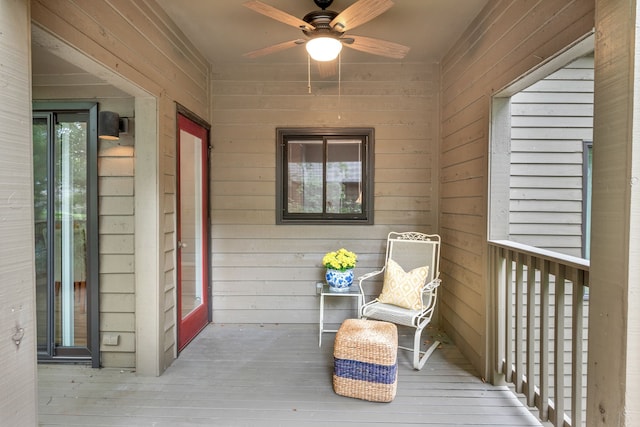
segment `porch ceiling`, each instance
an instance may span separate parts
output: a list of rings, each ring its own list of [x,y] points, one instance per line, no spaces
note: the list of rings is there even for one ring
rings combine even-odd
[[[267,46],[304,37],[300,30],[274,20],[250,10],[242,5],[247,0],[227,0],[223,1],[195,0],[180,2],[173,0],[156,0],[160,5],[212,64],[258,61],[262,63],[307,63],[306,51],[300,46],[252,60],[244,58],[241,54]],[[354,29],[353,34],[378,38],[402,44],[411,48],[404,62],[428,62],[439,61],[484,6],[488,0],[396,0],[393,7],[378,17]],[[301,19],[309,11],[318,9],[312,0],[261,0],[266,3]],[[343,63],[372,62],[389,62],[388,58],[360,53],[352,49],[345,49],[342,58]],[[354,0],[334,0],[330,10],[342,11],[355,2]]]
[[[213,64],[234,63],[269,63],[298,64],[307,62],[306,54],[302,46],[254,59],[243,58],[242,54],[256,49],[285,41],[297,39],[303,36],[299,30],[252,11],[241,5],[247,0],[227,0],[223,1],[195,0],[180,3],[173,0],[156,0],[159,4],[205,57]],[[484,6],[488,0],[395,0],[393,7],[371,21],[356,28],[353,34],[377,38],[403,44],[411,48],[403,62],[426,63],[439,61]],[[98,77],[92,78],[81,69],[48,52],[34,42],[33,49],[33,73],[36,79],[41,76],[49,81],[55,81],[55,76],[72,75],[82,78],[86,84],[102,82]],[[317,9],[312,0],[261,0],[268,4],[297,17],[302,17],[310,11]],[[345,49],[341,59],[343,63],[368,63],[396,61],[374,55],[361,53],[352,49]],[[353,4],[356,0],[335,0],[330,9],[340,11]]]

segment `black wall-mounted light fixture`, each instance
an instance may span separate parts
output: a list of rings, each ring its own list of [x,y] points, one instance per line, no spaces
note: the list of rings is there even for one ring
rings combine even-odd
[[[118,140],[120,133],[128,133],[128,118],[120,118],[118,113],[110,111],[99,111],[98,130],[98,136],[100,139],[111,140]]]

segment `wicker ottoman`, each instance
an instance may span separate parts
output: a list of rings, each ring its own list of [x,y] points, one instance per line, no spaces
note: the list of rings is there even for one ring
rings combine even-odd
[[[333,383],[334,391],[340,395],[376,402],[389,402],[393,400],[396,394],[397,384],[397,350],[398,342],[396,325],[388,322],[359,319],[347,319],[341,325],[336,335],[334,347],[334,368]]]

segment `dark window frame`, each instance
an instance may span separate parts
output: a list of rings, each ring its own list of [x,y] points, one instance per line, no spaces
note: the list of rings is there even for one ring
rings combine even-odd
[[[89,362],[93,368],[99,368],[101,363],[100,336],[100,321],[99,242],[98,161],[98,115],[99,105],[95,102],[53,101],[32,101],[32,113],[34,117],[47,118],[52,136],[56,115],[82,113],[88,115],[87,130],[87,174],[86,178],[87,194],[87,266],[87,321],[89,325],[87,329],[87,347],[53,347],[51,338],[48,338],[49,342],[46,349],[38,349],[38,362],[70,362],[74,363]],[[53,337],[53,325],[47,325],[49,337]],[[52,261],[48,260],[48,272],[53,271]],[[48,229],[52,229],[51,217],[47,218]],[[53,301],[47,301],[51,310]],[[48,242],[54,242],[50,235]]]
[[[582,177],[582,199],[583,203],[582,210],[582,242],[582,257],[586,259],[590,259],[591,227],[591,207],[592,185],[592,163],[593,141],[589,140],[583,140],[583,154]]]
[[[359,224],[370,225],[374,224],[374,201],[373,196],[374,178],[373,174],[374,168],[374,143],[375,135],[374,128],[276,128],[276,224]],[[358,214],[330,213],[325,212],[319,213],[296,213],[288,212],[288,176],[287,145],[289,140],[318,139],[322,138],[325,145],[327,140],[345,138],[362,139],[362,148],[362,213]],[[323,171],[326,166],[326,154],[323,163]],[[323,184],[323,194],[325,189]]]

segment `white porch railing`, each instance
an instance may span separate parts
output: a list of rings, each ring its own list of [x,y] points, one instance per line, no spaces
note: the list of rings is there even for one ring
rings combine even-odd
[[[489,241],[490,279],[494,308],[494,365],[497,372],[504,375],[506,381],[514,385],[516,391],[525,395],[528,406],[537,407],[541,421],[550,421],[555,427],[574,427],[584,425],[586,389],[586,369],[589,261],[583,259],[564,255],[509,241]]]

